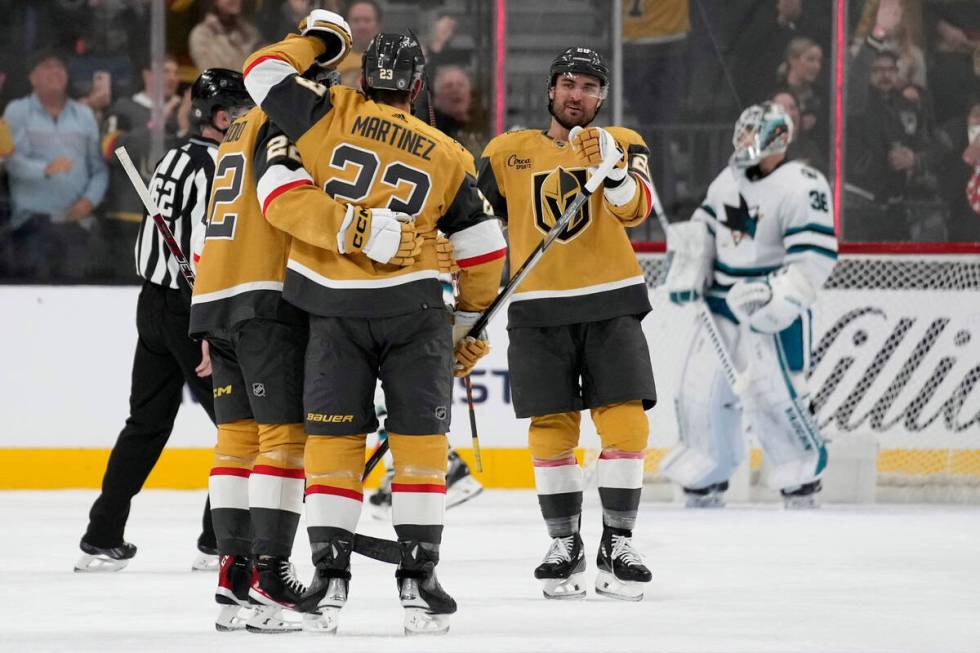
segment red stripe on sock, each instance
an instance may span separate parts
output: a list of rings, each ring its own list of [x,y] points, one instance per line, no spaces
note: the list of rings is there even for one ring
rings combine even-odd
[[[363,494],[359,492],[350,489],[333,486],[323,485],[312,485],[306,488],[306,495],[317,494],[325,494],[343,497],[358,501],[363,501]]]
[[[305,476],[303,468],[281,468],[273,466],[263,465],[255,465],[251,471],[255,474],[259,474],[282,477],[297,479],[304,479]]]
[[[418,484],[396,483],[392,483],[391,488],[392,492],[405,492],[428,493],[438,493],[445,494],[446,490],[445,485],[435,484]]]
[[[250,476],[251,471],[249,469],[229,467],[213,467],[210,472],[210,476],[224,475],[235,476],[246,478]]]

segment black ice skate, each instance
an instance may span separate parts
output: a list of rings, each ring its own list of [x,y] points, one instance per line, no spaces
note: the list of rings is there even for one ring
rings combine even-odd
[[[483,491],[483,486],[472,475],[468,466],[459,456],[455,450],[450,449],[446,479],[446,509],[451,508],[472,499]]]
[[[254,609],[250,606],[249,595],[249,590],[252,578],[252,568],[251,563],[246,557],[226,555],[221,557],[218,572],[218,586],[215,592],[215,602],[221,606],[215,626],[218,631],[225,632],[244,629],[249,618],[254,617]]]
[[[252,602],[258,605],[255,615],[247,621],[246,628],[249,632],[262,633],[273,633],[294,632],[302,629],[302,623],[298,620],[287,620],[282,613],[283,609],[296,610],[301,598],[306,592],[306,587],[296,578],[294,568],[287,558],[271,556],[262,556],[255,561],[251,585],[248,593]]]
[[[704,488],[695,489],[691,488],[684,488],[687,508],[720,508],[725,506],[725,493],[729,487],[727,480],[719,483],[709,485]]]
[[[123,542],[119,545],[114,547],[98,547],[88,543],[83,538],[80,542],[80,548],[83,554],[75,564],[74,571],[79,572],[111,572],[118,571],[126,567],[130,559],[134,557],[137,551],[137,547],[131,543]]]
[[[627,530],[604,528],[603,534],[597,558],[598,573],[596,580],[596,593],[623,600],[640,601],[643,597],[643,585],[651,581],[652,575],[650,571],[643,563],[641,555],[632,548],[631,532]]]
[[[566,536],[553,538],[550,548],[543,561],[534,571],[534,577],[542,581],[542,592],[547,599],[583,599],[586,594],[584,579],[586,564],[582,539],[578,533]]]
[[[819,507],[818,499],[818,495],[822,488],[821,481],[817,480],[790,490],[785,489],[781,490],[785,509],[795,510],[800,509],[814,509]]]
[[[335,633],[338,626],[339,612],[347,601],[350,577],[350,557],[353,546],[352,538],[336,537],[325,543],[314,543],[315,557],[319,555],[316,562],[314,579],[299,603],[298,609],[304,613],[303,629],[310,632]]]
[[[401,602],[405,610],[404,626],[406,635],[421,634],[443,634],[449,631],[449,616],[457,611],[456,601],[440,586],[434,569],[438,561],[438,550],[433,549],[434,545],[425,544],[417,541],[400,541],[402,560],[396,573],[396,578]]]
[[[199,538],[197,548],[199,552],[192,565],[192,571],[208,571],[219,570],[220,562],[217,547],[214,542],[205,542]]]

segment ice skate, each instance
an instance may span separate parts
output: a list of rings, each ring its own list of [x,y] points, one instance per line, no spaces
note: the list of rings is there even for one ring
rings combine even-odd
[[[566,536],[554,538],[550,548],[543,561],[534,571],[534,577],[542,581],[542,592],[547,599],[581,599],[586,597],[584,578],[586,564],[582,539],[578,533]]]
[[[126,567],[130,559],[134,557],[137,551],[137,547],[130,543],[126,542],[114,547],[97,547],[86,542],[83,537],[79,544],[83,554],[75,564],[74,571],[79,572],[113,572],[118,571]]]
[[[686,499],[685,507],[689,508],[721,508],[726,505],[725,494],[729,486],[728,481],[713,484],[701,489],[684,488],[684,492]]]
[[[215,592],[215,601],[221,607],[215,623],[216,631],[225,632],[245,629],[246,621],[254,615],[254,610],[249,601],[249,589],[252,577],[251,563],[245,556],[220,556],[220,561],[218,573],[218,586]]]
[[[216,546],[212,546],[203,544],[199,541],[197,545],[199,553],[192,564],[192,571],[217,571],[220,567],[220,560]]]
[[[406,635],[429,634],[444,634],[448,632],[450,615],[456,612],[457,608],[456,602],[439,584],[435,571],[435,567],[438,561],[438,552],[430,549],[425,544],[415,541],[399,542],[402,549],[402,561],[396,573],[400,601],[405,609],[404,627]]]
[[[299,610],[304,613],[303,629],[312,632],[331,634],[336,632],[339,622],[339,613],[347,601],[350,577],[350,556],[353,546],[352,539],[337,537],[326,543],[314,543],[314,549],[323,555],[317,559],[314,578],[309,588],[299,603]]]
[[[368,498],[368,503],[373,517],[380,520],[389,520],[391,516],[392,498],[391,489],[391,485],[394,474],[393,469],[387,470],[378,490]]]
[[[270,556],[259,558],[255,561],[250,588],[248,594],[252,602],[257,605],[256,614],[249,619],[246,625],[247,631],[255,633],[274,633],[295,632],[302,629],[302,621],[287,619],[283,613],[283,609],[296,610],[301,597],[306,593],[306,588],[296,577],[294,568],[287,558]]]
[[[822,488],[820,480],[813,481],[815,482],[808,483],[791,490],[782,489],[781,492],[784,502],[784,508],[790,510],[806,510],[819,508],[818,495]]]
[[[597,593],[614,598],[633,601],[642,601],[644,584],[651,581],[652,575],[649,569],[643,564],[641,555],[632,547],[631,532],[605,528],[597,557],[598,572],[595,587]]]
[[[459,456],[455,450],[450,450],[446,481],[446,509],[451,508],[472,499],[483,491],[483,486],[472,475],[468,466]]]

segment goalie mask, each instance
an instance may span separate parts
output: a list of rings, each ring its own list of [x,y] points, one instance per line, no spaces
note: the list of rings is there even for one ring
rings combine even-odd
[[[729,163],[735,168],[744,169],[757,165],[761,160],[774,154],[785,152],[793,136],[794,126],[790,117],[783,107],[772,102],[766,102],[751,106],[744,110],[736,123],[732,141],[735,148]]]
[[[424,68],[424,56],[417,40],[410,36],[394,33],[379,33],[373,38],[365,52],[362,59],[363,89],[367,95],[371,89],[409,92],[415,92],[420,85]]]

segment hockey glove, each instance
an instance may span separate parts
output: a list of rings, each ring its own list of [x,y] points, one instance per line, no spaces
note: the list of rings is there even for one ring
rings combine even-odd
[[[460,269],[455,260],[454,253],[454,248],[450,240],[442,234],[437,233],[435,246],[437,259],[438,272],[441,274],[456,274]]]
[[[300,34],[304,36],[315,36],[321,39],[326,45],[326,52],[318,57],[315,61],[322,66],[334,66],[344,59],[350,51],[352,46],[352,37],[350,27],[344,18],[337,13],[321,9],[315,9],[306,17],[302,19],[298,26]]]
[[[665,283],[671,303],[680,305],[698,300],[702,297],[711,277],[713,258],[714,243],[704,222],[692,220],[671,226],[669,230],[668,243],[668,259],[670,263]]]
[[[475,367],[478,361],[489,353],[490,347],[487,340],[466,337],[455,347],[454,358],[454,377],[464,377],[469,375]]]
[[[740,322],[745,320],[753,331],[772,334],[780,332],[790,326],[816,299],[816,291],[806,276],[795,267],[790,266],[782,268],[774,272],[763,282],[737,282],[728,293],[727,303]]]
[[[342,254],[351,254],[362,253],[377,262],[401,266],[413,265],[421,253],[422,237],[417,235],[414,222],[409,215],[394,212],[388,209],[370,209],[348,205],[343,224],[337,234],[338,251]]]
[[[626,157],[622,149],[610,133],[600,127],[590,127],[583,129],[574,127],[569,136],[573,150],[580,156],[589,167],[590,174],[594,174],[599,165],[610,158],[617,159],[616,166],[608,173],[603,185],[605,198],[614,206],[623,206],[633,199],[636,189],[636,180],[628,174]]]

